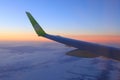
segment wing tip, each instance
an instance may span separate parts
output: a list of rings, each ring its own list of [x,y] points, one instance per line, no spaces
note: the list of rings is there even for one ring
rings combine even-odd
[[[46,33],[37,22],[34,18],[31,14],[29,14],[31,13],[26,11],[26,13],[32,25],[38,36],[44,36]]]

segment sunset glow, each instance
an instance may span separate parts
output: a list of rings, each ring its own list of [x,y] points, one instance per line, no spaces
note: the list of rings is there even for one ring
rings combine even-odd
[[[120,36],[114,36],[110,35],[112,36],[108,35],[61,35],[68,38],[70,38],[80,40],[90,42],[105,43],[112,43],[112,42],[116,43],[120,43]],[[15,33],[17,34],[11,34],[7,35],[9,34],[0,35],[0,41],[37,41],[48,42],[52,42],[52,40],[47,39],[36,35],[36,34],[29,33],[25,34],[19,34]]]

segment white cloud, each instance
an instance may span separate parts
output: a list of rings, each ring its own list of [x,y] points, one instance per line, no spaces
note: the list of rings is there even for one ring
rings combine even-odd
[[[79,58],[65,55],[65,53],[69,51],[74,49],[75,48],[70,48],[58,43],[35,43],[27,44],[29,43],[24,44],[20,43],[21,44],[15,43],[17,44],[2,46],[0,48],[0,80],[79,80],[84,78],[85,79],[90,79],[94,80],[98,78],[102,78],[102,76],[107,76],[110,78],[112,76],[108,76],[113,72],[110,72],[111,70],[107,68],[114,68],[114,70],[113,69],[114,74],[116,74],[120,73],[120,63],[109,60],[105,60],[100,58]],[[105,68],[100,68],[103,66]],[[103,72],[108,72],[107,74]],[[117,68],[114,67],[119,67]],[[112,75],[115,76],[117,75]],[[117,63],[117,66],[116,65]]]

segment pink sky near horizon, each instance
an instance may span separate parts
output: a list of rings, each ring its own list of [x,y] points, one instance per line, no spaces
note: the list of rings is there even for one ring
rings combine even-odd
[[[61,36],[74,39],[85,41],[90,42],[105,43],[112,43],[112,42],[116,43],[120,43],[120,36],[118,35],[119,36],[111,35],[61,35]],[[41,37],[39,37],[35,34],[32,34],[28,33],[30,34],[26,34],[22,33],[24,34],[20,33],[22,34],[8,34],[0,35],[0,41],[40,41],[47,42],[51,42],[51,40]]]

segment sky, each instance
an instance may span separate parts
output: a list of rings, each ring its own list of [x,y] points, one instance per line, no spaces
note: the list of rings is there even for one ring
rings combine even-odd
[[[58,35],[61,35],[74,38],[79,39],[81,35],[90,36],[88,35],[100,36],[98,35],[103,36],[110,40],[113,39],[113,35],[115,37],[117,37],[117,39],[115,38],[119,43],[120,39],[120,8],[120,0],[0,0],[0,41],[20,40],[24,41],[25,40],[47,40],[43,38],[38,38],[38,37],[35,33],[25,13],[27,11],[31,13],[34,17],[47,33]],[[85,38],[81,38],[82,39],[84,40],[88,38],[89,37]],[[97,38],[92,38],[97,40],[99,39]]]

